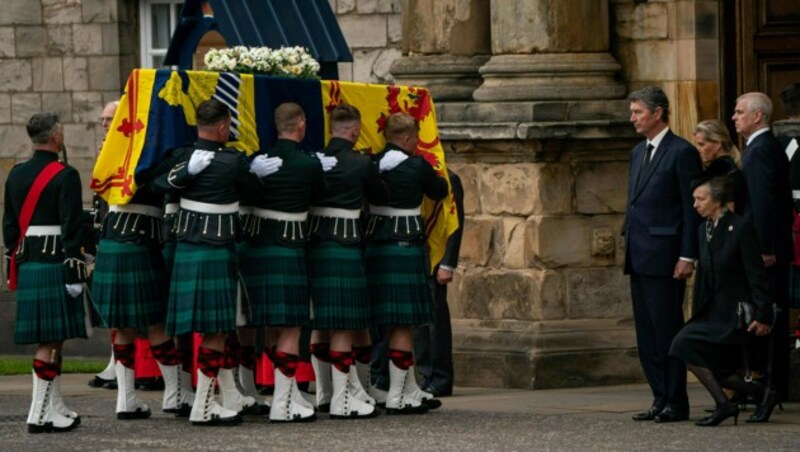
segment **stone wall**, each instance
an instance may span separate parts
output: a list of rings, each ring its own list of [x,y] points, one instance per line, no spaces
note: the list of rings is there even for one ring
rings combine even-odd
[[[361,82],[390,83],[395,81],[389,70],[393,62],[401,56],[401,44],[402,36],[400,8],[402,0],[329,0],[333,10],[337,15],[339,24],[353,55],[353,63],[339,63],[339,75],[341,80]]]
[[[31,147],[24,126],[30,116],[37,111],[55,111],[60,114],[64,129],[70,164],[80,171],[84,187],[83,199],[85,203],[91,198],[88,183],[96,153],[102,138],[102,129],[98,122],[103,103],[119,98],[121,85],[117,12],[117,2],[104,0],[4,0],[0,17],[0,118],[0,178],[4,181],[12,165],[29,156]]]
[[[670,98],[674,113],[670,125],[681,137],[690,138],[695,124],[701,120],[719,117],[719,0],[651,0],[646,3],[636,5],[633,0],[611,0],[610,5],[614,32],[612,32],[612,52],[622,65],[622,75],[631,91],[646,85],[654,84],[662,87]]]

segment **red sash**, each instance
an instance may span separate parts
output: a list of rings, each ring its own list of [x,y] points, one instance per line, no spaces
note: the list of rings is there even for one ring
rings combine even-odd
[[[25,199],[20,212],[18,221],[20,232],[18,242],[12,253],[9,267],[9,290],[14,291],[17,287],[17,270],[16,255],[18,250],[24,239],[38,201],[43,190],[53,178],[57,174],[64,169],[64,165],[59,162],[55,161],[48,164],[39,174],[34,181]]]

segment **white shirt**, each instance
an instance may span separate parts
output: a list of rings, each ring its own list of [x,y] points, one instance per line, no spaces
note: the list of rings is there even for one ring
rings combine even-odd
[[[745,146],[749,146],[754,139],[758,136],[769,131],[771,129],[767,126],[754,132],[749,136],[745,145]]]
[[[662,131],[657,134],[652,140],[647,140],[646,145],[653,145],[653,150],[650,159],[652,161],[659,146],[659,145],[665,136],[669,131],[669,127],[665,127]]]

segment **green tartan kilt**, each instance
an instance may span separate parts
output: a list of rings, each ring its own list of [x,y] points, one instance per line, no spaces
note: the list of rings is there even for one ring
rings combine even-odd
[[[333,241],[315,242],[309,250],[309,269],[312,310],[312,329],[362,330],[368,328],[369,312],[369,303],[363,257],[359,246],[346,246]]]
[[[169,293],[169,301],[166,324],[167,334],[173,336],[192,332],[205,333],[230,332],[236,330],[236,309],[239,281],[233,244],[222,246],[178,242],[176,248]]]
[[[42,262],[29,261],[18,264],[18,288],[15,294],[16,306],[15,344],[36,344],[50,342],[57,342],[79,337],[87,338],[83,301],[83,297],[73,298],[68,295],[65,288],[66,276],[63,264],[59,262]]]
[[[380,242],[368,244],[365,257],[370,303],[371,320],[375,324],[398,325],[419,325],[431,322],[432,297],[427,274],[425,247],[420,245],[403,246],[396,242]]]
[[[295,248],[276,245],[257,245],[252,243],[242,247],[240,255],[241,272],[250,303],[249,326],[306,326],[309,322],[309,302],[308,281],[304,248]]]
[[[166,267],[160,250],[148,246],[105,239],[100,241],[92,285],[92,295],[99,312],[108,328],[141,328],[164,323],[166,316],[168,296],[168,279]]]
[[[168,277],[168,281],[171,274],[174,263],[175,253],[177,242],[175,239],[165,241],[163,245],[162,252],[163,257]]]

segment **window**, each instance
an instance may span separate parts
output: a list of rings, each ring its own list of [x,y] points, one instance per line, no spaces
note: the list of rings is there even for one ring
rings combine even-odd
[[[158,68],[163,67],[163,62],[167,52],[172,34],[179,20],[184,0],[140,0],[141,48],[141,68]]]

